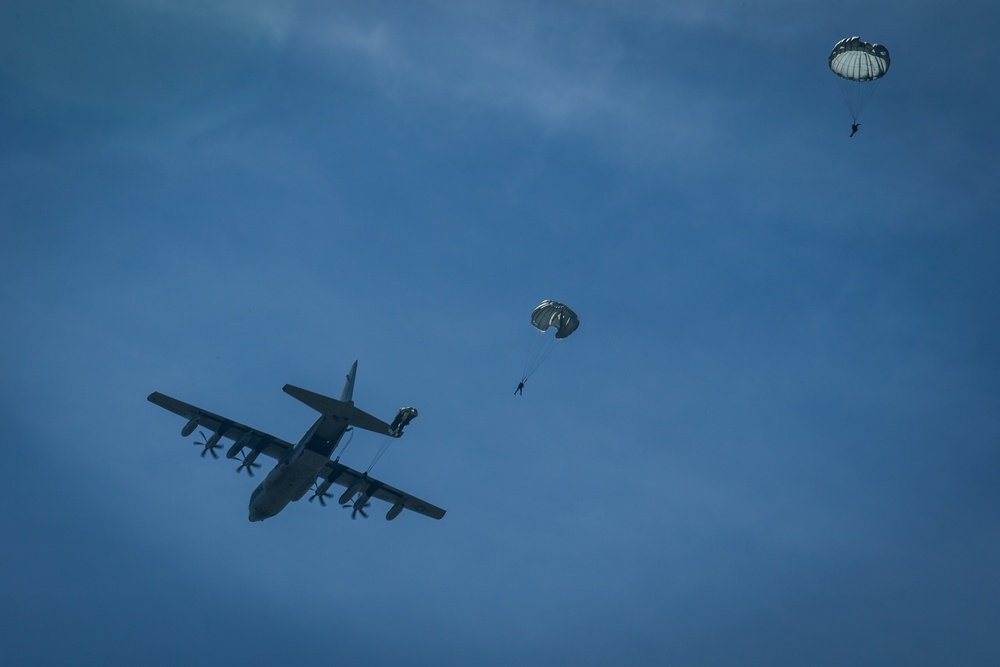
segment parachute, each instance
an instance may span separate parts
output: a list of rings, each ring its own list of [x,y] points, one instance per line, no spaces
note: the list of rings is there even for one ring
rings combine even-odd
[[[531,322],[534,327],[544,333],[549,327],[555,327],[557,331],[555,338],[560,339],[566,338],[578,328],[580,323],[578,316],[568,307],[563,304],[549,300],[545,300],[533,310],[531,317]]]
[[[841,90],[856,124],[864,108],[877,86],[877,82],[886,74],[890,64],[890,56],[886,47],[861,41],[858,36],[843,39],[835,45],[829,56],[829,66],[832,72],[838,76]]]
[[[531,323],[533,327],[543,334],[530,345],[526,357],[524,371],[521,380],[522,385],[542,364],[555,348],[557,342],[568,337],[579,327],[580,321],[576,313],[564,304],[549,300],[543,300],[533,311],[531,315]],[[555,336],[545,335],[549,328],[555,328]]]

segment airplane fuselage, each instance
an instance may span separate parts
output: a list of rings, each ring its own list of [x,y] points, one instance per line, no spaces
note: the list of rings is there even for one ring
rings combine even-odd
[[[266,476],[251,495],[249,506],[249,518],[251,522],[260,521],[275,516],[291,502],[300,500],[313,485],[339,443],[348,426],[346,421],[332,417],[322,416],[287,455]]]

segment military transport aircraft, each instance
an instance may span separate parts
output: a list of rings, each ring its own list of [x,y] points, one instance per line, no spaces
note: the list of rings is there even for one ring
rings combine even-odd
[[[366,518],[365,508],[370,505],[369,498],[376,498],[392,504],[385,519],[393,520],[405,509],[436,519],[444,517],[444,510],[344,465],[330,458],[346,432],[358,428],[397,438],[401,436],[404,428],[418,413],[412,408],[401,408],[391,425],[355,407],[352,399],[358,362],[354,361],[339,400],[286,384],[282,390],[322,414],[296,445],[157,392],[148,395],[149,401],[188,420],[180,434],[186,438],[199,426],[211,430],[213,435],[204,439],[202,457],[209,453],[217,459],[216,449],[223,437],[234,441],[227,454],[227,458],[241,460],[237,472],[245,470],[252,478],[257,458],[261,453],[278,461],[250,496],[249,521],[256,522],[275,516],[290,502],[299,500],[311,489],[315,490],[310,500],[318,498],[323,506],[333,483],[347,488],[338,500],[343,507],[353,507],[352,518],[359,512]]]

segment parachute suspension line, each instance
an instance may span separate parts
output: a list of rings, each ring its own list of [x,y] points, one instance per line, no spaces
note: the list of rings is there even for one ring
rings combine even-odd
[[[842,79],[837,81],[846,105],[852,117],[852,122],[857,123],[859,114],[855,110],[857,106],[856,101],[852,98],[856,97],[856,91],[851,82]]]
[[[521,383],[526,382],[532,373],[538,366],[536,359],[538,354],[539,343],[537,339],[531,343],[526,350],[523,371],[521,378]]]
[[[392,436],[386,436],[365,472],[366,476],[374,467],[387,450],[395,438]]]
[[[524,369],[521,382],[526,382],[528,378],[535,373],[555,348],[558,341],[554,336],[546,333],[542,333],[540,338],[536,339],[529,347],[526,353]]]
[[[535,370],[544,363],[555,349],[559,341],[553,336],[545,336],[541,352],[535,367],[531,372],[533,374]]]
[[[340,452],[336,457],[335,461],[339,462],[341,457],[347,449],[351,442],[352,442],[354,430],[352,427],[348,427],[347,432],[349,433],[348,440],[340,450]]]
[[[857,113],[855,117],[855,123],[861,115],[865,107],[874,94],[882,79],[880,78],[872,81],[859,84],[859,88],[865,86],[862,90],[859,91],[857,103]]]
[[[881,78],[874,81],[858,82],[841,79],[838,83],[847,106],[855,124],[861,116],[865,107],[872,97],[879,84],[881,83]]]
[[[846,93],[847,92],[843,93],[845,103],[851,115],[853,124],[857,122],[857,117],[854,112],[852,108],[849,100]]]

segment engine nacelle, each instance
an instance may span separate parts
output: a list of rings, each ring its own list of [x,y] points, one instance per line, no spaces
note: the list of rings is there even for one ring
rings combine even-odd
[[[193,418],[182,427],[181,432],[182,437],[187,437],[192,434],[195,429],[198,425],[198,418],[197,416]]]
[[[322,496],[327,493],[333,483],[332,479],[327,479],[320,484],[315,491],[315,495]]]
[[[260,453],[260,450],[253,450],[243,458],[242,462],[242,466],[248,468],[254,465]],[[261,464],[256,464],[258,468]]]
[[[404,502],[400,501],[392,506],[387,513],[385,518],[388,522],[396,518],[401,513],[404,508]]]
[[[229,459],[235,459],[246,445],[247,446],[252,437],[252,433],[246,433],[243,437],[239,438],[230,448],[227,452],[226,457]]]
[[[347,489],[341,496],[337,502],[341,505],[346,505],[354,495],[361,491],[364,486],[364,481],[358,481]]]

